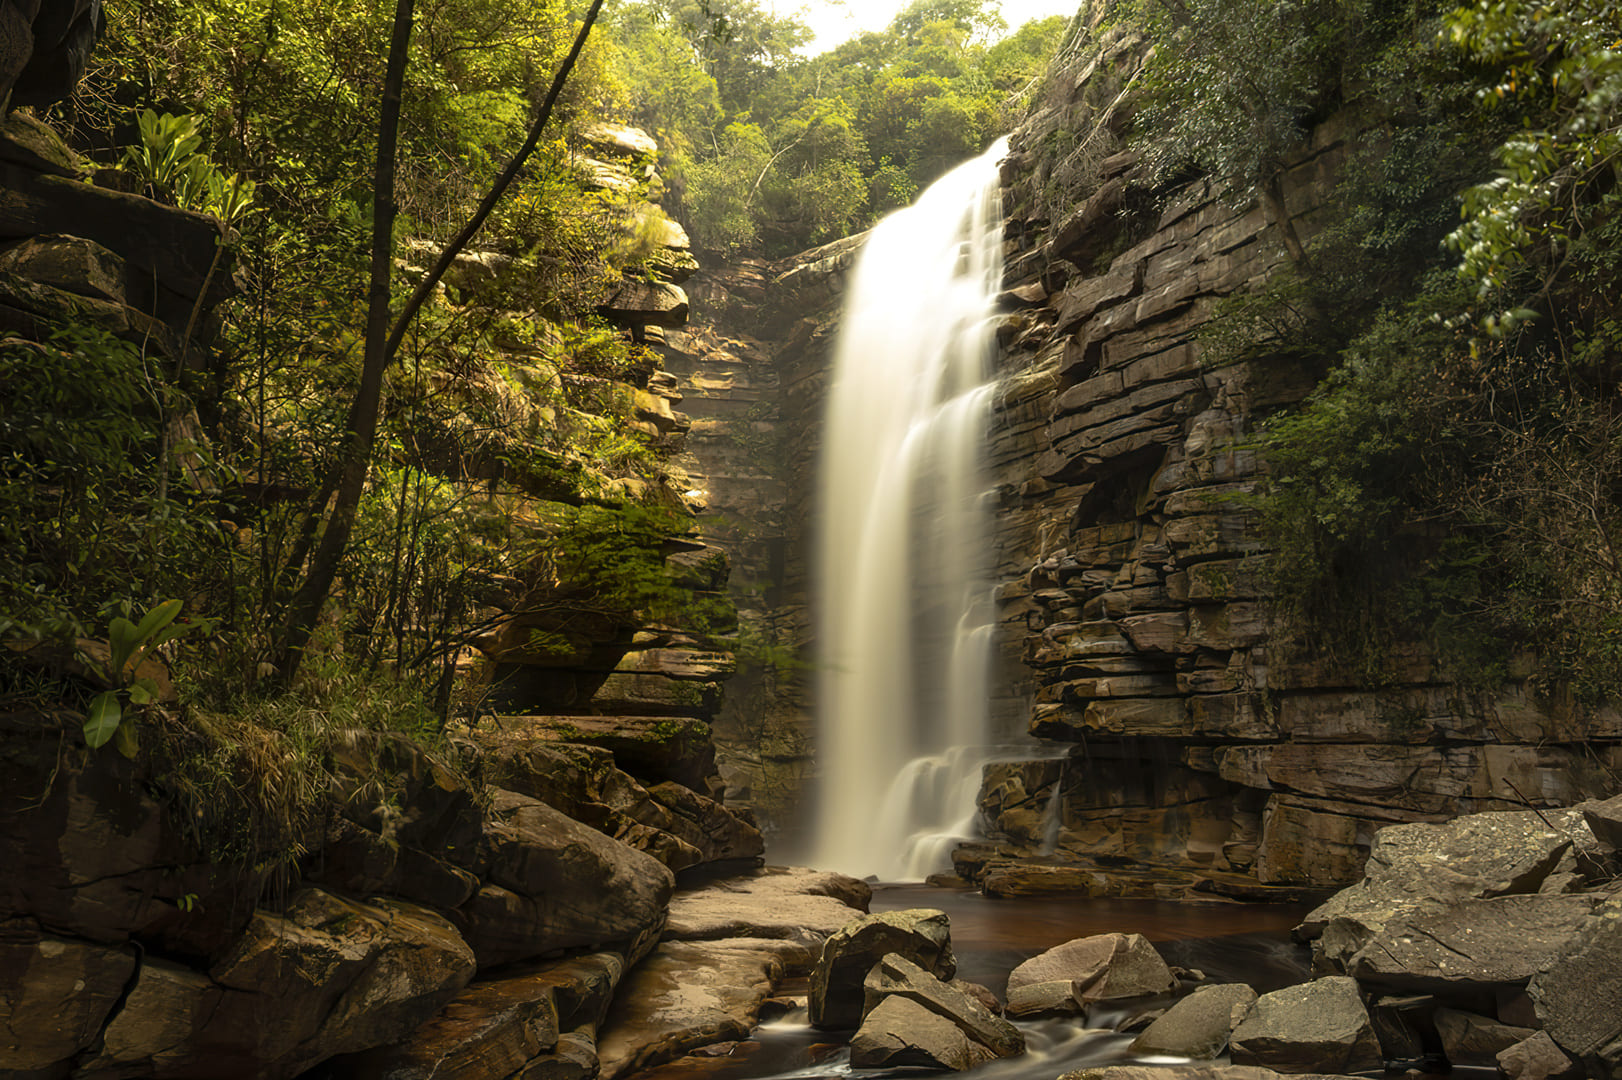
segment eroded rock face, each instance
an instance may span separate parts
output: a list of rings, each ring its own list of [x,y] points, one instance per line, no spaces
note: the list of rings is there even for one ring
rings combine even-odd
[[[827,940],[812,974],[809,1008],[810,1022],[816,1027],[834,1029],[855,1027],[861,1019],[864,1006],[864,982],[871,968],[890,953],[899,954],[940,979],[950,980],[956,972],[956,961],[950,945],[949,921],[945,913],[935,909],[914,909],[859,916]]]
[[[20,1073],[46,1069],[66,1061],[93,1043],[136,967],[135,951],[60,939],[18,926],[7,926],[0,935],[0,999],[7,1003],[0,1025],[0,1070],[15,1070]]]

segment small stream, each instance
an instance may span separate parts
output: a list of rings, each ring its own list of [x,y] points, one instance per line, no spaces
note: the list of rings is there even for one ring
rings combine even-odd
[[[1308,952],[1289,941],[1289,931],[1309,909],[1303,905],[1254,905],[1065,897],[990,900],[977,892],[911,884],[875,885],[872,912],[924,907],[948,912],[959,978],[987,985],[1003,998],[1009,971],[1027,958],[1075,938],[1110,932],[1138,932],[1151,940],[1170,965],[1203,972],[1209,982],[1246,982],[1261,994],[1309,979]],[[919,1070],[852,1070],[843,1043],[849,1034],[810,1029],[803,1005],[760,1026],[749,1041],[712,1048],[716,1056],[693,1056],[636,1074],[639,1080],[807,1080],[811,1078],[878,1077]],[[1115,1033],[1111,1028],[1129,1015],[1121,1010],[1096,1009],[1087,1017],[1019,1022],[1029,1048],[1024,1056],[990,1063],[967,1074],[978,1080],[1049,1080],[1078,1068],[1127,1063],[1170,1063],[1181,1059],[1144,1058],[1127,1052],[1134,1035]],[[805,981],[784,985],[780,995],[805,997]],[[1132,1014],[1162,1004],[1137,1004]]]

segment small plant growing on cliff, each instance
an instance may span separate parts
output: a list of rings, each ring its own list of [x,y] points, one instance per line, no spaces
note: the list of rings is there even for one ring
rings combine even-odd
[[[159,604],[148,611],[138,624],[122,616],[113,618],[109,626],[109,659],[105,665],[81,654],[83,662],[114,687],[99,694],[91,701],[83,729],[88,746],[95,750],[117,737],[119,751],[132,758],[136,748],[133,726],[125,721],[124,702],[139,706],[156,703],[161,691],[152,679],[136,675],[141,663],[153,649],[205,624],[201,622],[176,622],[183,603],[175,598]]]

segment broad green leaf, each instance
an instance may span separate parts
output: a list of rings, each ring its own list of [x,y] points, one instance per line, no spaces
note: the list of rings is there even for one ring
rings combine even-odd
[[[146,705],[151,704],[159,700],[160,692],[158,686],[150,678],[137,679],[129,688],[129,697],[132,705]]]
[[[172,599],[164,602],[149,610],[136,628],[136,637],[138,642],[142,642],[173,621],[179,614],[182,607],[182,600]]]
[[[115,747],[120,754],[126,758],[132,760],[136,757],[139,751],[139,745],[135,723],[133,718],[120,724],[116,731]]]
[[[116,682],[126,662],[140,643],[141,637],[135,624],[125,617],[114,617],[109,626],[109,641],[111,654],[108,677]]]
[[[119,728],[122,717],[122,709],[118,694],[115,690],[100,693],[91,703],[84,727],[84,732],[87,745],[93,749],[99,748],[108,742]]]

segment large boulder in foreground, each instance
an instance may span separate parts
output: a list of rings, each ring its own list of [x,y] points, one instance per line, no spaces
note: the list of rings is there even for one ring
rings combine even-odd
[[[1353,958],[1389,924],[1418,908],[1509,896],[1537,894],[1563,864],[1574,864],[1577,855],[1591,856],[1600,849],[1580,810],[1494,812],[1469,815],[1444,824],[1419,823],[1389,826],[1377,832],[1362,881],[1341,891],[1309,914],[1295,932],[1300,939],[1312,941],[1315,958],[1324,968],[1349,974]]]
[[[1248,1015],[1259,995],[1250,986],[1240,983],[1201,986],[1176,1003],[1137,1037],[1129,1048],[1134,1054],[1167,1055],[1199,1059],[1217,1058],[1227,1046],[1232,1032]]]
[[[1025,1052],[1025,1037],[1013,1024],[993,1014],[978,1000],[956,986],[941,980],[899,954],[889,954],[871,969],[864,982],[864,1013],[867,1018],[892,996],[904,998],[953,1023],[969,1038],[998,1057],[1016,1056]],[[865,1019],[857,1037],[870,1029]]]
[[[1178,981],[1155,949],[1142,935],[1113,933],[1072,940],[1031,958],[1014,969],[1009,975],[1007,1011],[1010,1017],[1078,1013],[1093,1002],[1121,1000],[1168,993],[1176,989]]]
[[[964,1071],[997,1059],[995,1052],[971,1038],[951,1020],[905,997],[893,996],[884,999],[865,1019],[850,1044],[851,1066],[857,1068],[894,1068],[907,1066],[956,1071]]]
[[[863,1018],[865,980],[869,971],[888,954],[897,953],[942,980],[950,980],[956,973],[956,961],[951,948],[948,916],[938,909],[911,909],[862,916],[848,922],[841,930],[828,939],[812,974],[808,1005],[811,1025],[826,1029],[854,1028]]]
[[[1280,1072],[1344,1074],[1381,1068],[1380,1049],[1355,980],[1339,975],[1261,995],[1244,1021],[1233,1031],[1230,1042],[1234,1064],[1263,1066]]]
[[[462,910],[466,925],[464,933],[482,968],[527,959],[559,949],[610,946],[624,953],[633,964],[656,943],[675,881],[671,872],[653,857],[619,843],[540,802],[512,792],[496,790],[492,802],[492,820],[481,843],[488,881]]]
[[[1598,898],[1589,894],[1544,896],[1516,895],[1443,904],[1432,901],[1394,914],[1345,963],[1347,972],[1363,983],[1411,992],[1439,993],[1452,996],[1519,988],[1556,956],[1563,954],[1598,904]]]

